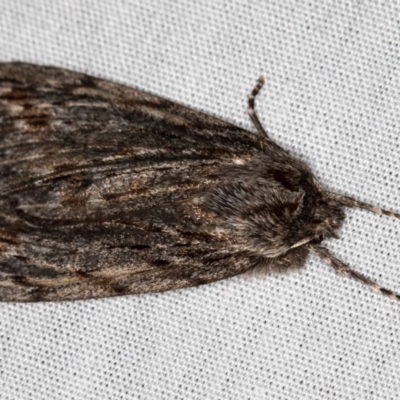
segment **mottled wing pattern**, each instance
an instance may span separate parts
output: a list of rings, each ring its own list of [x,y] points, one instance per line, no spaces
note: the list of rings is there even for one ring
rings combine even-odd
[[[259,262],[227,231],[219,227],[216,219],[200,206],[207,190],[218,185],[221,179],[220,168],[241,162],[259,152],[255,135],[228,123],[150,94],[86,75],[62,69],[19,63],[0,63],[0,301],[68,300],[169,290],[219,280],[248,270]]]

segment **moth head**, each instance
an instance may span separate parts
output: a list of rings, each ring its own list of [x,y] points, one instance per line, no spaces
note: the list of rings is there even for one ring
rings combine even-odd
[[[312,204],[307,207],[306,202],[303,203],[303,207],[294,218],[294,223],[299,227],[293,234],[291,248],[294,248],[310,242],[315,244],[319,243],[328,238],[339,238],[339,233],[345,217],[343,206],[323,192],[318,192],[320,193],[314,194],[314,198],[308,201]]]
[[[241,182],[216,188],[212,192],[207,201],[208,208],[220,217],[225,227],[230,228],[235,236],[242,242],[247,244],[247,249],[259,255],[270,258],[281,256],[291,249],[301,246],[309,242],[318,243],[326,238],[337,237],[345,216],[341,205],[314,186],[310,190],[306,187],[294,191],[263,184]]]

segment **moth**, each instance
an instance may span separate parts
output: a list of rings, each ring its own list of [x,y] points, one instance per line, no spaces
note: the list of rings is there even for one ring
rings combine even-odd
[[[337,238],[345,217],[344,208],[355,207],[400,218],[399,214],[325,190],[305,163],[291,155],[272,140],[262,126],[255,111],[255,99],[265,80],[260,77],[248,100],[248,113],[258,133],[253,133],[216,118],[142,91],[65,69],[13,62],[0,64],[0,300],[20,302],[72,300],[151,292],[158,292],[209,283],[250,271],[285,271],[303,266],[312,251],[339,273],[355,278],[379,292],[399,300],[400,295],[380,286],[336,258],[320,243],[327,238]]]

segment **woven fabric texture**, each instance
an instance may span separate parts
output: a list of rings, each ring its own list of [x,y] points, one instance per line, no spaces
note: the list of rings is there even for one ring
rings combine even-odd
[[[391,209],[400,209],[400,144],[399,23],[400,7],[397,2],[307,1],[173,1],[98,1],[2,0],[0,16],[0,61],[19,60],[70,68],[146,90],[223,118],[248,129],[253,129],[246,113],[247,97],[260,73],[265,75],[267,84],[257,100],[257,109],[272,138],[308,162],[325,187]],[[0,400],[201,399],[344,399],[400,399],[400,304],[336,273],[313,256],[304,269],[288,274],[254,277],[237,277],[210,285],[166,293],[64,303],[0,304]],[[400,221],[362,211],[349,210],[341,239],[328,242],[327,246],[344,261],[387,287],[400,291]]]

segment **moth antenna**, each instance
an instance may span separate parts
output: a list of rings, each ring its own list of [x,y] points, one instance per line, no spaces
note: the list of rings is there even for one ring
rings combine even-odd
[[[261,147],[263,147],[263,140],[269,139],[268,134],[262,125],[256,113],[255,108],[255,99],[258,94],[263,86],[265,82],[264,77],[260,76],[257,81],[251,93],[248,97],[248,114],[259,134]]]
[[[351,269],[350,267],[335,257],[327,248],[320,246],[314,246],[308,243],[307,248],[315,254],[316,254],[327,264],[333,268],[336,272],[340,274],[349,276],[354,279],[365,284],[369,287],[376,292],[381,293],[393,299],[400,301],[400,294],[381,286],[377,283],[360,273]]]
[[[362,202],[348,196],[338,194],[329,192],[329,197],[337,201],[346,207],[353,208],[358,208],[362,209],[379,214],[383,214],[400,219],[400,213],[384,209],[374,205],[368,203]]]

